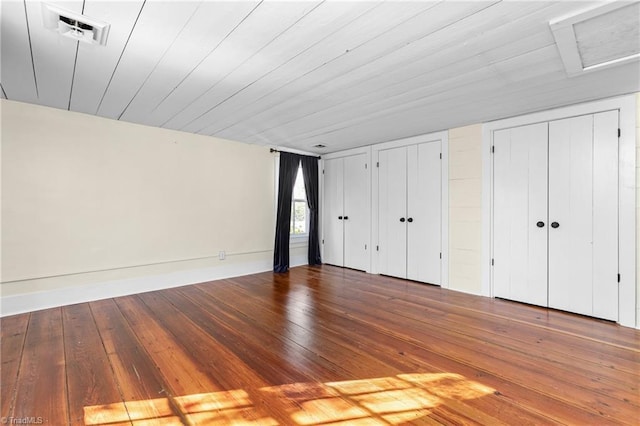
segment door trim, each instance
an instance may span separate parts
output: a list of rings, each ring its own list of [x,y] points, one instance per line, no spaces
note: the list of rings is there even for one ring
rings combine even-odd
[[[482,294],[493,298],[492,273],[491,263],[493,240],[492,220],[493,190],[493,167],[491,155],[491,148],[493,144],[493,134],[496,130],[613,110],[619,110],[619,125],[621,132],[619,144],[619,266],[621,277],[619,286],[618,321],[621,325],[640,328],[639,314],[637,308],[636,255],[636,121],[637,95],[634,94],[550,110],[512,118],[490,122],[483,125],[482,155],[483,166],[482,197]]]
[[[373,206],[372,213],[371,229],[372,241],[374,245],[378,244],[379,239],[378,228],[378,181],[379,177],[378,172],[378,168],[374,166],[379,157],[379,151],[399,147],[415,145],[427,142],[434,142],[439,140],[441,144],[442,159],[441,166],[441,248],[442,255],[441,268],[441,279],[440,288],[449,288],[449,225],[448,227],[449,215],[448,174],[449,163],[448,158],[448,131],[441,131],[387,142],[378,144],[372,146],[372,195],[371,206]],[[372,250],[372,268],[371,273],[379,273],[378,251]]]

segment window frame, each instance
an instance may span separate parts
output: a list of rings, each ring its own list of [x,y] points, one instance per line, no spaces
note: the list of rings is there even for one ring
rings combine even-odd
[[[290,240],[293,241],[307,240],[309,237],[310,213],[305,189],[305,198],[297,198],[293,195],[295,192],[295,182],[294,184],[294,190],[292,194],[291,207],[290,229],[295,229],[295,206],[296,202],[303,202],[305,209],[305,233],[298,233],[290,232]],[[298,173],[296,177],[296,181],[297,183],[299,178],[304,189],[304,181],[302,168],[301,164],[298,169]]]

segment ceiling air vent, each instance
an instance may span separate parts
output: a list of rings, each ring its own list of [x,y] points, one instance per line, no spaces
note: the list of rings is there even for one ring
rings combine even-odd
[[[45,28],[57,32],[61,35],[72,39],[90,44],[105,45],[109,34],[110,24],[87,17],[58,7],[50,4],[43,3],[42,7],[43,17],[43,21]]]
[[[326,145],[320,144],[316,144],[318,145],[314,145],[313,147],[318,148],[326,148]]]
[[[623,64],[640,58],[640,2],[615,2],[598,6],[575,15],[558,19],[549,23],[566,70],[569,76],[574,76],[586,72]]]

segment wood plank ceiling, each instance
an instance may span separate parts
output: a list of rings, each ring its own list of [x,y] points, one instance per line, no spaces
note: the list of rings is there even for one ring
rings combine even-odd
[[[121,1],[79,0],[49,3],[112,24],[106,46],[87,45],[59,35],[43,27],[42,4],[38,1],[2,0],[1,19],[1,97],[121,120],[264,145],[274,145],[324,153],[611,96],[640,91],[640,69],[637,62],[568,78],[548,24],[550,20],[585,10],[600,2],[417,1],[413,2],[325,1],[170,1],[138,0]]]

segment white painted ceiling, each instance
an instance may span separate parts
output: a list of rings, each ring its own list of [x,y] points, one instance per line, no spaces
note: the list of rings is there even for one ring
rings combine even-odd
[[[1,86],[3,98],[86,113],[114,119],[220,137],[238,141],[324,153],[611,96],[640,91],[640,69],[637,62],[568,78],[548,22],[592,7],[602,2],[551,1],[442,1],[285,1],[106,1],[102,0],[54,1],[48,3],[112,24],[106,46],[92,46],[63,37],[43,27],[41,1],[1,0]]]

